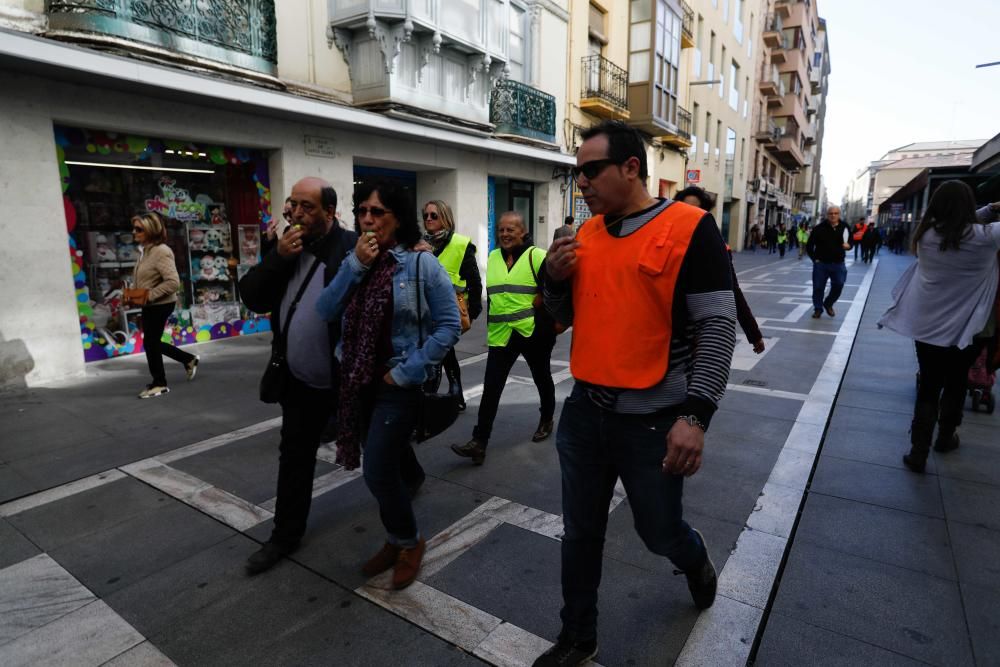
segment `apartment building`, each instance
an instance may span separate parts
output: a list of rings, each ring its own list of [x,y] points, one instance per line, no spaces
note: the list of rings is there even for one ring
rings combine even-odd
[[[0,255],[0,383],[35,382],[82,372],[85,362],[142,351],[137,312],[120,308],[113,288],[130,274],[137,253],[128,219],[137,211],[159,211],[170,217],[170,241],[182,275],[181,304],[168,330],[176,345],[270,330],[270,321],[242,309],[235,288],[238,276],[259,259],[260,232],[278,211],[293,182],[305,175],[321,175],[337,188],[344,224],[352,224],[351,195],[356,184],[372,178],[392,178],[413,189],[417,202],[442,198],[455,206],[458,230],[473,237],[484,263],[499,212],[521,210],[540,243],[549,237],[571,205],[563,175],[574,162],[565,140],[569,0],[213,0],[188,4],[164,0],[117,0],[85,3],[59,0],[0,0],[0,122],[4,127],[0,166],[0,227],[6,240]]]
[[[691,144],[688,148],[684,184],[698,185],[714,195],[717,202],[713,212],[724,236],[733,248],[742,248],[745,230],[741,222],[745,217],[748,203],[746,186],[753,146],[752,119],[751,112],[755,89],[754,63],[760,50],[759,27],[762,21],[761,3],[757,0],[695,0],[685,5],[686,23],[691,26],[691,48],[687,50],[685,96],[690,117]]]
[[[758,224],[762,228],[783,224],[813,223],[820,215],[823,190],[820,168],[829,76],[831,69],[826,23],[819,17],[816,0],[766,0],[761,36],[762,46],[758,67],[757,95],[753,115],[755,145],[750,189],[755,192],[755,203],[748,211],[746,225]]]

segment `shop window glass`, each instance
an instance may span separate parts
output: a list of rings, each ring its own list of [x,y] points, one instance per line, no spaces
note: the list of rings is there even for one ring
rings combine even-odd
[[[264,229],[271,219],[267,158],[263,152],[196,143],[56,126],[55,141],[60,168],[85,360],[91,361],[142,351],[140,310],[123,308],[120,297],[123,281],[131,279],[140,252],[131,233],[131,216],[154,210],[165,217],[168,243],[174,253],[181,281],[176,309],[164,333],[178,345],[270,330],[270,320],[245,311],[237,299],[236,280],[259,260]]]

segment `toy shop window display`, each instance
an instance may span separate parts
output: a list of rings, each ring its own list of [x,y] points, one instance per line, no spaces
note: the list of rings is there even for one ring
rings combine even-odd
[[[225,216],[225,207],[221,203],[210,206],[210,217],[206,223],[187,223],[186,228],[192,290],[191,319],[196,326],[209,325],[219,322],[239,319],[241,314],[235,291],[235,274],[238,261],[234,254],[230,225]]]

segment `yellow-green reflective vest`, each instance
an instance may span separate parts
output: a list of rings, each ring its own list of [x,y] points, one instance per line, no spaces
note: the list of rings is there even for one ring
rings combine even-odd
[[[532,302],[538,290],[535,276],[545,258],[546,252],[532,245],[522,253],[509,272],[505,261],[499,248],[491,252],[488,257],[486,281],[489,300],[488,325],[488,345],[492,347],[502,347],[507,345],[513,330],[525,337],[531,337],[535,324]]]
[[[459,273],[464,256],[471,241],[470,237],[465,236],[455,233],[453,233],[449,242],[438,257],[439,261],[448,274],[457,292],[462,293],[466,291],[466,281],[460,277]]]

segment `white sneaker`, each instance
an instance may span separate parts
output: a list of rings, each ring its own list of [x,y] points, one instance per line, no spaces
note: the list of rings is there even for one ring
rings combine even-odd
[[[169,393],[170,389],[166,386],[159,386],[150,384],[143,391],[139,393],[138,398],[143,399],[157,397]]]
[[[185,364],[185,368],[188,382],[194,379],[197,372],[200,357],[196,354],[192,360]]]

